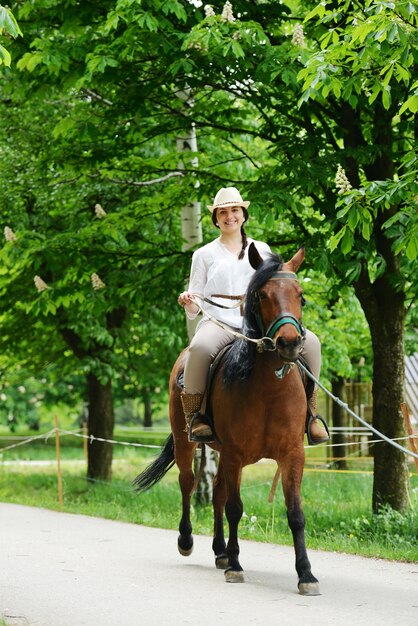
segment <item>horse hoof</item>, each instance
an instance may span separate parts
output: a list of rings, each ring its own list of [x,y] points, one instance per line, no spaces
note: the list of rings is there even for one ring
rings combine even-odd
[[[224,573],[226,582],[233,583],[244,583],[245,581],[244,576],[244,572],[242,571],[226,570]]]
[[[179,544],[178,546],[178,550],[179,552],[182,556],[187,557],[191,555],[193,551],[193,546],[191,546],[191,548],[187,550],[184,550]]]
[[[310,582],[308,583],[300,583],[298,586],[299,592],[301,595],[308,596],[316,596],[321,595],[320,591],[319,584],[318,582]]]
[[[215,558],[215,565],[217,569],[221,569],[224,570],[228,567],[229,561],[228,557],[224,555],[221,555]]]
[[[193,551],[193,539],[190,538],[188,541],[183,541],[184,546],[180,545],[182,544],[181,537],[179,537],[178,542],[178,550],[181,555],[186,557],[191,555]]]

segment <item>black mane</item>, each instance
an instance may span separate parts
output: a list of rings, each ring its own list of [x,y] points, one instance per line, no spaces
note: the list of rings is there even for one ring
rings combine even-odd
[[[242,332],[245,336],[256,339],[262,336],[261,331],[258,326],[254,312],[257,306],[256,295],[257,291],[271,278],[274,273],[282,268],[283,261],[280,255],[273,254],[269,254],[257,269],[249,284],[246,294]],[[224,386],[228,386],[236,381],[245,381],[248,377],[253,367],[256,354],[256,345],[252,342],[247,341],[243,339],[236,339],[233,343],[225,358],[225,364],[223,374],[223,382]]]

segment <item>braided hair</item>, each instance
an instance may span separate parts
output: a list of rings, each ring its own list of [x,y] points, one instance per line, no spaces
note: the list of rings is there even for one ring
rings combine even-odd
[[[238,257],[239,261],[243,259],[245,254],[245,250],[248,244],[247,237],[244,227],[244,223],[248,220],[249,216],[247,209],[241,206],[243,213],[244,218],[244,222],[241,226],[242,247]],[[216,214],[217,208],[212,213],[212,221],[215,227],[219,228],[217,221]]]

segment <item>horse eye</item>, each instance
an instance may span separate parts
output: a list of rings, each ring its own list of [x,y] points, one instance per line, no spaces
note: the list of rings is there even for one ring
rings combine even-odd
[[[301,293],[301,305],[302,307],[306,305],[306,301],[303,295]]]
[[[263,291],[259,291],[258,294],[258,296],[259,300],[263,300],[266,299],[266,295]]]

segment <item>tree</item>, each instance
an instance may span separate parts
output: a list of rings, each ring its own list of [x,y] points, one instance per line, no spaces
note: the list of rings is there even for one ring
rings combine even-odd
[[[369,0],[361,5],[351,2],[333,2],[309,3],[305,15],[292,15],[287,7],[278,4],[258,5],[257,22],[252,21],[253,9],[247,1],[234,4],[235,19],[230,9],[217,16],[213,11],[186,38],[183,47],[194,66],[194,85],[199,83],[201,107],[194,120],[198,127],[213,128],[233,136],[245,134],[263,139],[269,146],[268,158],[264,159],[262,171],[255,167],[251,191],[265,204],[257,216],[269,225],[281,208],[282,234],[286,232],[285,221],[289,220],[297,231],[316,250],[314,262],[328,275],[333,274],[339,281],[352,282],[370,326],[374,355],[374,426],[393,438],[403,435],[403,424],[399,408],[403,392],[405,302],[417,292],[411,263],[417,256],[415,118],[417,102],[412,70],[416,61],[417,6],[411,2],[385,3]],[[402,511],[408,504],[408,473],[404,455],[387,444],[375,448],[374,511],[386,503]],[[337,195],[334,180],[338,162],[340,166]],[[349,181],[341,183],[342,169],[346,170]],[[306,17],[307,37],[299,23]],[[212,101],[209,109],[203,94]]]
[[[175,271],[171,264],[172,256],[182,254],[170,246],[169,231],[176,241],[177,231],[170,226],[170,219],[160,222],[159,233],[154,233],[155,216],[160,214],[159,208],[153,209],[148,197],[146,209],[140,203],[141,189],[134,195],[130,189],[123,196],[110,185],[84,182],[85,174],[78,163],[69,164],[60,174],[81,181],[75,197],[71,185],[61,185],[57,180],[59,150],[67,151],[67,144],[56,142],[53,150],[43,140],[39,125],[33,133],[36,120],[46,134],[50,127],[51,107],[32,99],[28,110],[21,101],[13,146],[8,152],[4,176],[3,199],[3,217],[6,221],[6,241],[1,253],[6,272],[1,283],[2,352],[35,371],[47,360],[58,362],[61,376],[70,375],[75,369],[85,375],[89,410],[89,434],[111,440],[113,432],[113,385],[122,377],[135,381],[135,371],[125,372],[126,357],[139,358],[141,354],[131,337],[136,335],[143,351],[164,350],[166,375],[168,376],[167,347],[175,352],[176,342],[171,339],[164,345],[161,331],[151,335],[153,318],[158,325],[159,311],[155,304],[169,299],[170,287],[160,281],[161,273],[168,277]],[[89,448],[88,478],[110,479],[111,471],[112,445],[95,441]],[[3,109],[4,134],[13,124],[15,110],[6,103]],[[158,234],[166,246],[163,256],[157,250]],[[102,201],[107,210],[97,203],[97,198]],[[27,159],[36,152],[37,160]],[[142,316],[149,319],[146,329]]]
[[[374,409],[373,422],[376,428],[393,438],[403,435],[403,422],[400,411],[404,384],[404,335],[405,303],[409,293],[416,293],[412,265],[418,254],[418,218],[414,207],[417,190],[417,161],[414,143],[416,136],[415,118],[418,107],[417,83],[413,83],[413,70],[416,65],[418,5],[410,2],[386,3],[368,1],[363,8],[354,7],[347,16],[343,11],[351,6],[350,2],[339,8],[335,3],[321,3],[306,18],[319,17],[317,27],[327,27],[321,38],[321,50],[312,55],[299,76],[305,80],[302,101],[310,98],[322,102],[331,92],[336,100],[345,155],[342,159],[347,168],[348,180],[340,168],[338,184],[342,197],[336,206],[340,208],[337,216],[344,224],[331,241],[331,251],[339,244],[344,257],[351,261],[350,276],[370,327],[374,353],[373,386]],[[374,510],[387,503],[400,510],[405,509],[408,503],[408,472],[403,454],[386,444],[375,448],[375,467],[373,497]]]

